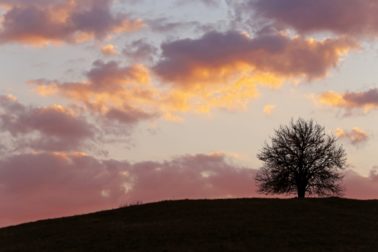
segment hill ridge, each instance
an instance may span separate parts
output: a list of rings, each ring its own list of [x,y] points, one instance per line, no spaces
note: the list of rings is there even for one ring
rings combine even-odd
[[[311,198],[303,200],[285,199],[244,198],[244,199],[184,200],[170,200],[131,206],[82,215],[38,221],[0,229],[0,251],[112,251],[244,251],[278,251],[317,251],[321,250],[344,251],[366,251],[378,248],[378,200],[359,200],[339,198]]]

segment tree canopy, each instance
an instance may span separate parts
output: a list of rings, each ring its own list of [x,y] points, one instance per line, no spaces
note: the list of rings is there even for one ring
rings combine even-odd
[[[268,194],[291,194],[296,193],[299,198],[304,198],[306,194],[322,196],[340,195],[342,192],[342,188],[340,184],[342,177],[341,171],[344,167],[346,163],[346,155],[343,147],[337,144],[337,138],[332,135],[327,135],[324,128],[312,120],[307,121],[301,118],[293,122],[293,119],[288,126],[280,126],[271,139],[271,143],[265,145],[257,156],[264,164],[262,168],[257,172],[256,180],[260,192]]]

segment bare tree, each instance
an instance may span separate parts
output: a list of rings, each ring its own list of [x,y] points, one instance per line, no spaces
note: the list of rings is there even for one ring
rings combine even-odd
[[[337,139],[333,136],[326,135],[324,128],[312,120],[306,121],[299,118],[296,122],[292,120],[289,126],[282,126],[275,132],[275,136],[271,138],[271,144],[266,144],[257,156],[264,164],[257,174],[256,179],[260,192],[268,194],[291,194],[296,193],[299,198],[305,198],[305,194],[324,196],[325,195],[339,195],[343,192],[340,184],[342,177],[340,170],[344,168],[346,161],[346,155],[344,149],[336,143]]]

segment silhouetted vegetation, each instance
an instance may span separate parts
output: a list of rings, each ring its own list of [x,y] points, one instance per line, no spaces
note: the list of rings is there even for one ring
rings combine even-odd
[[[265,164],[259,171],[256,178],[260,192],[271,194],[287,194],[296,193],[299,198],[304,198],[306,193],[323,196],[340,195],[342,191],[340,184],[342,176],[339,170],[343,169],[346,161],[344,149],[336,143],[337,139],[333,136],[326,135],[324,127],[323,127],[311,120],[307,121],[299,118],[295,123],[293,120],[289,126],[282,126],[275,131],[275,135],[271,140],[271,144],[266,144],[257,157]]]
[[[378,246],[378,201],[361,201],[331,198],[327,199],[307,199],[303,201],[294,200],[252,199],[181,201],[175,201],[135,206],[87,215],[44,221],[7,228],[0,230],[0,251],[100,251],[194,251],[336,251],[375,251]]]

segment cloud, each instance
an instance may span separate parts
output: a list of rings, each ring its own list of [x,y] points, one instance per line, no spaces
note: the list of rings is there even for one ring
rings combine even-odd
[[[305,78],[309,80],[325,77],[331,69],[337,66],[342,56],[355,47],[355,43],[345,39],[329,39],[321,41],[299,37],[292,37],[282,33],[273,32],[259,33],[254,38],[245,33],[230,31],[224,33],[212,31],[196,39],[181,39],[165,43],[161,45],[162,55],[160,59],[153,68],[154,73],[158,76],[165,85],[171,88],[173,94],[171,100],[180,101],[181,111],[195,110],[200,112],[207,113],[216,108],[232,110],[245,108],[249,101],[259,95],[258,86],[277,87],[288,80],[297,81]]]
[[[112,44],[108,44],[104,45],[101,49],[101,53],[105,56],[113,56],[118,54],[118,50],[117,50],[116,46],[115,46]]]
[[[204,6],[213,7],[218,7],[220,5],[220,1],[214,0],[193,0],[195,1],[190,1],[190,3],[197,2],[206,5]],[[179,5],[181,5],[188,4],[189,2],[185,0],[176,0],[176,4]]]
[[[375,166],[370,172],[369,177],[362,176],[355,172],[351,170],[347,171],[343,180],[344,185],[346,189],[345,192],[345,196],[350,198],[365,199],[378,199],[378,178],[377,169]]]
[[[65,42],[70,43],[77,43],[93,39],[103,39],[114,34],[139,29],[143,24],[142,20],[132,19],[123,13],[112,14],[112,8],[113,0],[58,0],[46,2],[47,1],[28,1],[24,0],[12,1],[6,1],[2,0],[0,3],[7,6],[6,10],[2,18],[2,25],[0,31],[0,43],[19,43],[35,45],[42,45]]]
[[[315,1],[311,0],[247,0],[244,8],[249,9],[251,13],[258,17],[262,17],[268,20],[272,20],[277,27],[290,27],[301,33],[325,32],[331,32],[342,35],[355,36],[376,36],[378,33],[377,23],[378,25],[378,18],[376,14],[378,11],[378,4],[376,1],[356,0],[319,0]]]
[[[162,33],[176,32],[184,29],[187,30],[203,30],[206,26],[202,25],[200,22],[194,21],[176,21],[163,17],[159,18],[149,19],[145,20],[145,21],[147,25],[153,32]]]
[[[369,140],[369,136],[366,132],[359,128],[356,127],[349,131],[340,128],[336,129],[336,135],[338,138],[348,140],[351,144],[356,145],[363,143]]]
[[[3,203],[0,207],[0,211],[2,214],[0,218],[0,225],[11,224],[43,218],[48,218],[66,215],[70,215],[114,207],[122,203],[121,199],[124,193],[124,189],[122,185],[126,178],[121,175],[117,169],[103,164],[97,160],[79,153],[74,154],[54,153],[42,153],[38,154],[25,154],[12,156],[0,161],[0,196]]]
[[[244,109],[250,101],[259,95],[258,86],[277,87],[287,80],[314,79],[324,77],[333,68],[337,65],[341,57],[355,46],[352,41],[341,39],[331,39],[319,41],[277,33],[260,33],[255,37],[250,37],[246,34],[235,31],[230,31],[225,33],[215,32],[210,32],[197,39],[182,39],[162,44],[162,54],[155,65],[150,69],[140,65],[122,66],[117,62],[96,61],[90,71],[86,73],[86,80],[81,82],[63,83],[54,81],[38,80],[33,82],[38,86],[39,93],[45,95],[58,94],[84,104],[91,110],[104,115],[110,111],[127,113],[130,108],[133,115],[140,114],[144,120],[148,114],[152,117],[161,116],[170,120],[177,120],[182,113],[192,112],[197,113],[208,113],[215,109],[224,109],[229,110]],[[142,40],[137,40],[123,52],[135,61],[150,57],[154,58],[157,50]]]
[[[276,108],[276,106],[271,104],[266,104],[268,105],[265,105],[263,109],[263,113],[269,116],[272,115],[272,114]]]
[[[115,119],[120,122],[126,122],[131,125],[143,120],[152,118],[156,116],[158,112],[154,105],[156,91],[150,84],[150,75],[148,69],[141,65],[122,66],[116,61],[104,62],[99,60],[94,62],[92,68],[85,75],[86,79],[81,82],[61,83],[56,81],[38,80],[32,81],[40,95],[52,95],[57,94],[84,105],[90,111],[106,118],[111,119]]]
[[[157,64],[154,69],[158,75],[166,81],[178,85],[192,85],[201,81],[205,82],[211,80],[219,81],[223,77],[228,77],[234,75],[241,69],[248,69],[250,74],[263,73],[268,73],[289,78],[290,77],[305,77],[309,79],[321,78],[327,74],[329,70],[336,66],[341,56],[356,46],[353,42],[343,39],[329,39],[322,41],[317,41],[300,37],[292,38],[286,35],[277,33],[262,34],[252,38],[245,34],[234,31],[230,31],[225,33],[214,32],[210,32],[198,39],[183,39],[162,44],[162,59]]]
[[[133,164],[124,161],[106,160],[101,161],[81,153],[40,153],[36,154],[25,154],[11,156],[0,161],[0,196],[2,200],[0,207],[0,226],[44,218],[76,214],[109,208],[118,207],[123,204],[132,203],[139,201],[146,202],[172,199],[195,198],[215,198],[256,196],[253,178],[254,178],[255,170],[235,165],[223,154],[209,154],[187,155],[163,162],[144,162]],[[25,207],[34,206],[26,211]]]
[[[0,197],[2,201],[0,208],[0,226],[8,225],[28,221],[82,213],[117,207],[129,203],[179,199],[257,197],[254,179],[257,170],[238,165],[229,157],[223,153],[188,155],[179,156],[173,159],[161,162],[147,161],[132,164],[126,161],[108,160],[100,160],[82,153],[44,152],[14,155],[9,156],[0,160]],[[368,177],[364,177],[351,170],[347,171],[344,181],[346,189],[346,196],[361,199],[374,198],[378,197],[378,173],[373,169]]]
[[[163,118],[169,120],[179,120],[182,113],[194,112],[195,113],[207,113],[216,108],[240,108],[250,99],[256,95],[254,86],[245,86],[249,79],[242,79],[237,81],[230,86],[226,85],[216,88],[211,87],[207,92],[190,92],[174,88],[170,88],[152,80],[156,80],[154,73],[144,66],[140,65],[123,66],[118,62],[112,61],[106,62],[99,60],[94,62],[91,69],[85,73],[85,77],[83,81],[75,82],[67,82],[51,81],[42,79],[30,81],[39,94],[44,96],[59,95],[85,107],[87,111],[98,116],[101,119],[105,119],[104,124],[108,124],[112,122],[124,123],[121,125],[116,125],[124,128],[125,124],[132,126],[140,122],[157,118]]]
[[[60,105],[54,105],[46,107],[28,107],[18,102],[15,97],[9,96],[0,96],[0,128],[3,133],[7,131],[16,142],[16,148],[31,148],[35,150],[76,150],[84,145],[87,141],[94,137],[95,131],[95,127],[87,122],[84,117],[77,114],[73,111]]]
[[[133,124],[140,121],[150,119],[154,116],[140,110],[135,109],[131,107],[127,107],[126,105],[122,107],[124,108],[122,109],[112,108],[107,111],[105,115],[106,118],[113,120],[115,120],[121,123],[130,124],[128,125]]]
[[[144,39],[140,39],[132,42],[131,44],[127,45],[123,51],[123,53],[126,57],[131,59],[132,61],[139,62],[153,62],[155,57],[158,53],[158,49],[153,45],[149,43],[145,40]]]
[[[373,88],[366,91],[356,92],[352,92],[340,93],[332,91],[325,92],[320,95],[319,98],[320,103],[329,106],[341,108],[349,111],[358,109],[367,112],[374,110],[378,108],[378,88]]]
[[[197,155],[188,155],[179,157],[172,160],[161,163],[151,162],[144,162],[135,164],[131,173],[134,178],[135,183],[132,190],[128,194],[128,200],[154,201],[159,199],[202,198],[239,197],[247,197],[252,195],[256,195],[254,181],[253,181],[255,170],[241,167],[229,162],[227,157],[223,154],[199,154]]]

